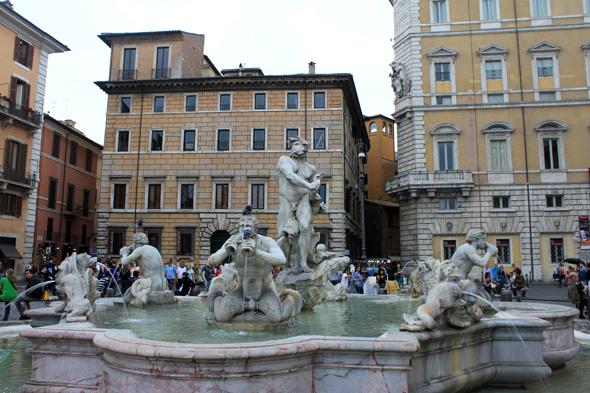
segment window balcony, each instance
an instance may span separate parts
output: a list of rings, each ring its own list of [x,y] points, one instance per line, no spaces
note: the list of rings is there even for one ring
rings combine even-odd
[[[10,184],[13,186],[20,187],[26,189],[26,193],[30,193],[35,187],[36,181],[36,177],[35,173],[31,174],[24,171],[20,171],[10,167],[6,166],[0,166],[0,189],[6,188],[6,184]]]
[[[428,192],[428,197],[435,197],[437,191],[442,192],[457,191],[461,191],[463,196],[467,197],[474,186],[472,178],[472,171],[468,170],[454,170],[452,171],[413,171],[404,173],[386,180],[386,193],[391,196],[398,196],[404,193],[409,193],[411,197],[418,197],[421,192]]]
[[[5,96],[1,96],[0,99],[0,121],[2,125],[2,129],[5,129],[7,124],[16,124],[30,131],[35,130],[40,128],[42,121],[42,114],[31,109],[23,107]]]
[[[171,69],[169,68],[154,68],[156,69],[152,69],[152,79],[167,79],[171,78]]]
[[[137,78],[137,69],[122,69],[124,70],[119,70],[118,80],[136,80]]]
[[[67,204],[63,212],[64,216],[78,217],[83,216],[84,216],[84,211],[82,207],[73,205],[69,206]]]

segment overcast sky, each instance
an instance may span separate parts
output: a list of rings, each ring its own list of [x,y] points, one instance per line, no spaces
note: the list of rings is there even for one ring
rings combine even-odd
[[[178,30],[205,35],[205,52],[218,69],[235,68],[242,62],[247,67],[259,67],[267,75],[293,74],[307,72],[307,63],[315,61],[317,73],[352,73],[364,115],[393,114],[393,93],[388,76],[393,55],[391,38],[393,34],[393,13],[389,0],[300,0],[291,2],[278,0],[167,0],[105,0],[101,1],[75,0],[11,0],[17,12],[70,48],[70,52],[50,55],[44,110],[59,120],[71,119],[77,122],[76,127],[96,142],[103,143],[107,96],[92,82],[107,80],[110,50],[96,35],[105,32],[126,32]]]

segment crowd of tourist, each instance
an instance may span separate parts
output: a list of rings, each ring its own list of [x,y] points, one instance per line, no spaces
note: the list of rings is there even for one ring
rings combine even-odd
[[[497,297],[501,296],[503,290],[508,289],[512,291],[513,296],[517,296],[519,289],[521,292],[521,296],[525,297],[527,288],[521,269],[512,264],[511,265],[511,271],[507,272],[502,264],[500,266],[496,260],[493,268],[485,267],[484,272],[483,288],[490,296]]]
[[[335,272],[332,276],[330,280],[334,285],[341,283],[346,289],[346,293],[364,294],[364,285],[369,277],[376,277],[376,281],[382,293],[387,293],[385,291],[388,281],[397,281],[399,289],[404,285],[403,269],[400,263],[396,264],[392,262],[382,262],[366,268],[363,272],[361,264],[353,265],[341,272]]]

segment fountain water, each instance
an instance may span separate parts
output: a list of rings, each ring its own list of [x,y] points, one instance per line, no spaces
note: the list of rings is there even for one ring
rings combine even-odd
[[[112,280],[115,284],[121,297],[125,296],[124,295],[121,291],[121,290],[114,275],[106,265],[100,262],[96,262],[96,264],[103,266],[110,275]],[[130,319],[127,307],[125,301],[122,302],[125,312],[126,316],[128,320]]]
[[[12,314],[16,308],[16,303],[20,302],[23,299],[38,288],[41,287],[55,283],[55,280],[50,280],[52,281],[48,281],[37,284],[34,286],[24,291],[20,294],[12,301],[7,304],[3,310],[1,314],[2,316],[6,310],[6,308],[10,308],[10,314],[8,315],[12,315]]]

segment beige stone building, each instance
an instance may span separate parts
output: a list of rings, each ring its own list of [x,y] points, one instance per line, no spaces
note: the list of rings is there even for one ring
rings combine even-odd
[[[485,228],[489,240],[499,248],[499,261],[505,264],[514,263],[536,279],[550,279],[559,262],[568,257],[590,258],[590,251],[581,248],[579,223],[589,212],[590,85],[590,2],[586,0],[470,0],[463,2],[444,0],[391,0],[394,14],[395,56],[393,85],[396,91],[394,118],[398,125],[398,176],[388,180],[387,193],[400,203],[402,257],[423,259],[427,257],[446,258],[463,242],[469,228]]]
[[[275,176],[275,167],[279,157],[288,154],[287,137],[298,135],[310,142],[308,161],[325,174],[321,190],[329,211],[317,217],[314,226],[331,249],[343,255],[347,249],[354,257],[360,243],[358,196],[352,192],[358,181],[356,143],[368,138],[351,74],[315,74],[312,62],[308,74],[266,76],[259,68],[242,68],[219,71],[203,52],[204,36],[177,31],[166,32],[103,34],[99,36],[112,50],[110,80],[96,83],[108,96],[98,230],[98,251],[102,257],[117,258],[119,247],[130,243],[135,230],[144,231],[165,257],[202,265],[213,251],[220,247],[233,231],[245,205],[251,203],[260,224],[260,231],[277,239],[278,188]],[[135,223],[141,223],[140,229],[133,228]]]

